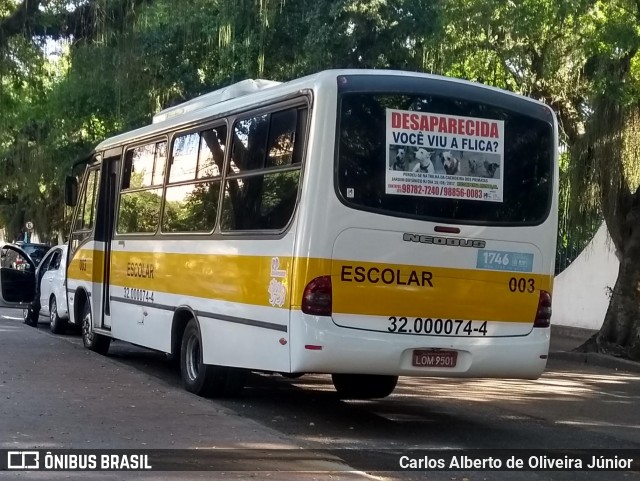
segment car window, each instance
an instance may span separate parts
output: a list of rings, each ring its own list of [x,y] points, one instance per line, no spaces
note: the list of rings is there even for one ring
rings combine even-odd
[[[48,246],[34,245],[30,245],[26,244],[20,247],[29,255],[36,265],[36,266],[40,264],[48,250]]]
[[[46,270],[57,270],[60,268],[61,258],[61,252],[60,250],[56,250],[51,257],[51,260],[49,265]]]
[[[13,258],[15,257],[15,253],[14,252],[6,248],[1,250],[0,257],[0,267],[11,267],[11,263],[13,262]]]
[[[31,270],[32,268],[30,263],[21,255],[16,251],[12,249],[3,249],[2,256],[1,267],[22,270]],[[22,250],[23,246],[17,246]]]
[[[49,255],[40,262],[40,272],[44,272],[48,269],[48,265],[49,265],[52,258],[52,255]]]

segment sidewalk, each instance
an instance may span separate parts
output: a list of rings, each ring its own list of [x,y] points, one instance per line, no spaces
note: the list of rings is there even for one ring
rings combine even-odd
[[[81,344],[68,342],[63,336],[51,336],[25,325],[10,312],[0,311],[0,449],[27,450],[49,450],[66,449],[93,450],[128,449],[141,454],[150,449],[254,449],[258,452],[279,449],[276,453],[293,453],[294,457],[265,456],[263,460],[229,458],[233,465],[229,472],[212,470],[204,475],[198,463],[186,462],[183,471],[129,472],[83,472],[71,477],[68,471],[16,472],[0,471],[0,479],[34,479],[43,480],[94,479],[119,481],[125,479],[145,479],[162,481],[206,479],[210,480],[267,479],[316,481],[324,476],[315,472],[333,471],[332,478],[338,481],[368,481],[369,477],[351,468],[342,458],[303,450],[294,438],[211,401],[191,394],[160,379],[122,364],[115,358],[99,355],[83,348]]]
[[[551,360],[557,359],[572,362],[588,364],[617,370],[640,373],[640,363],[607,355],[595,353],[586,353],[574,352],[572,351],[581,345],[597,331],[566,326],[551,325],[551,336],[549,358]]]

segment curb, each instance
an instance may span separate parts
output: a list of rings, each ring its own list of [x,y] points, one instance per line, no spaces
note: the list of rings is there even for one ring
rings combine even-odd
[[[594,334],[598,332],[598,330],[577,327],[560,325],[551,324],[551,337],[564,337],[574,339],[587,340]]]
[[[551,351],[549,354],[549,360],[559,360],[591,365],[600,367],[636,373],[640,373],[640,363],[633,361],[614,357],[597,353],[588,353],[561,351]]]

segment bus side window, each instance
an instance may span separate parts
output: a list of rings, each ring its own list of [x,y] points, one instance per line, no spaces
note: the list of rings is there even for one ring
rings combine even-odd
[[[205,177],[213,176],[218,178],[224,164],[224,160],[225,144],[227,140],[227,129],[225,125],[214,129],[206,130],[202,133],[202,139],[200,147],[201,151],[200,155],[202,156],[202,149],[206,146],[210,153],[210,161],[208,157],[204,162],[200,162],[198,169],[198,179],[202,178],[200,174]]]
[[[299,184],[306,124],[307,109],[297,107],[238,121],[234,127],[234,138],[230,169],[225,186],[221,219],[221,228],[227,231],[240,230],[281,230],[286,226],[291,218],[296,203]]]
[[[97,204],[97,197],[99,185],[100,172],[99,169],[93,169],[89,171],[85,188],[78,203],[77,216],[74,223],[74,231],[88,231],[92,229],[94,223]]]
[[[265,114],[260,116],[238,121],[234,127],[234,140],[232,153],[231,170],[235,173],[240,173],[251,170],[260,169],[264,167],[269,126],[270,114]]]
[[[218,211],[218,203],[226,137],[226,126],[222,125],[204,131],[184,134],[175,138],[172,148],[169,178],[169,182],[165,190],[165,200],[162,224],[162,232],[173,233],[199,232],[204,233],[213,231]]]
[[[296,134],[296,126],[298,114],[298,110],[286,110],[288,111],[279,112],[272,114],[270,136],[268,144],[268,153],[266,167],[271,167],[284,166],[301,162],[300,158],[294,159],[294,149]]]
[[[199,179],[211,177],[219,177],[223,169],[225,148],[227,132],[226,126],[221,126],[201,132],[199,159],[198,162],[198,169],[196,177]]]
[[[136,147],[127,151],[123,167],[122,187],[118,209],[117,233],[121,234],[146,233],[153,233],[157,230],[160,219],[160,210],[162,195],[162,187],[166,165],[166,157],[167,141],[159,141]]]
[[[166,142],[162,141],[154,143],[136,147],[128,151],[126,155],[123,169],[122,182],[122,190],[147,187],[162,184],[164,176],[164,172],[166,161]]]

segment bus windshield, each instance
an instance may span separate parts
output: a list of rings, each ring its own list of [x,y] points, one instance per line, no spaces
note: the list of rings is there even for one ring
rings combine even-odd
[[[542,223],[549,214],[552,198],[552,177],[555,146],[552,123],[516,111],[453,96],[405,93],[345,92],[339,98],[337,181],[337,189],[343,203],[351,207],[393,216],[458,224],[501,225],[536,225]]]

